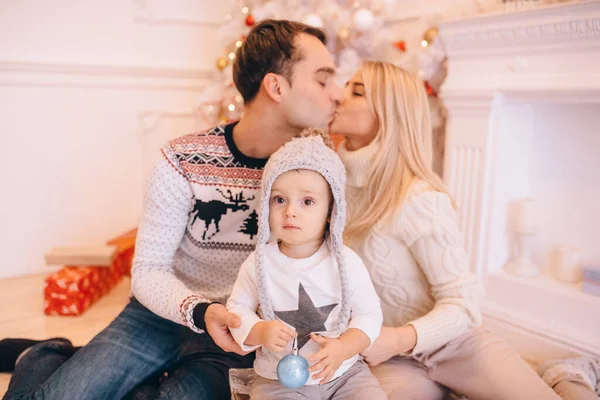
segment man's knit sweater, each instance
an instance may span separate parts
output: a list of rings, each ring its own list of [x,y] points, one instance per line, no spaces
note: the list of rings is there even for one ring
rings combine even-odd
[[[188,327],[196,332],[203,332],[206,307],[212,302],[225,303],[230,294],[242,263],[253,250],[257,231],[259,197],[263,169],[267,160],[247,157],[238,150],[233,140],[233,124],[214,128],[206,132],[187,135],[171,141],[162,150],[162,159],[157,163],[147,188],[143,214],[139,228],[132,273],[132,291],[137,300],[157,315]]]
[[[469,272],[468,258],[462,244],[456,213],[447,194],[431,190],[425,182],[419,181],[413,185],[407,199],[395,216],[373,227],[367,238],[354,248],[368,268],[376,290],[380,298],[384,319],[384,326],[401,326],[412,323],[417,333],[417,342],[412,354],[430,352],[449,342],[470,328],[481,325],[479,305],[483,291],[478,278]],[[350,210],[364,192],[364,186],[368,183],[370,167],[378,149],[373,144],[356,151],[348,151],[342,143],[338,152],[347,170],[347,199]]]

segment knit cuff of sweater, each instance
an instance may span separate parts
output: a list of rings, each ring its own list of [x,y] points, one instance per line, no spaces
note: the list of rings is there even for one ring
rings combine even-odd
[[[206,332],[205,317],[206,312],[209,306],[219,302],[211,302],[209,303],[199,303],[194,306],[192,316],[193,320],[193,324],[195,327],[203,332]]]
[[[415,328],[417,335],[417,343],[410,354],[418,354],[436,349],[446,344],[451,340],[463,333],[466,327],[459,317],[452,315],[445,315],[444,318],[439,318],[439,315],[433,315],[431,313],[409,323]]]

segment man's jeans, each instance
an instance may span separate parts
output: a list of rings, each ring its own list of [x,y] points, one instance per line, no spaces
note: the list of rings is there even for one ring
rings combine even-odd
[[[252,368],[254,353],[244,357],[231,353],[226,353],[214,343],[208,334],[198,334],[183,326],[157,316],[133,298],[115,320],[86,346],[75,352],[70,344],[60,341],[52,341],[38,344],[30,349],[17,364],[4,399],[78,399],[120,399],[126,397],[138,398],[209,399],[229,399],[228,368]],[[159,379],[166,371],[168,376],[159,384]],[[132,390],[140,385],[140,389]]]

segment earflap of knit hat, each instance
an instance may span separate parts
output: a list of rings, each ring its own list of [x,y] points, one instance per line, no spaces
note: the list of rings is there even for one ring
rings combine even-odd
[[[267,177],[263,172],[263,177],[260,206],[259,211],[258,224],[257,241],[255,253],[255,260],[257,279],[257,284],[259,299],[264,320],[274,320],[275,316],[270,296],[269,295],[268,285],[266,277],[265,258],[265,247],[270,238],[269,215],[270,210],[269,207],[270,194],[273,181],[277,178],[268,174]]]
[[[346,218],[346,203],[344,193],[344,187],[340,190],[336,190],[332,187],[333,198],[334,202],[331,214],[329,230],[330,230],[329,241],[330,250],[336,261],[338,266],[338,272],[340,277],[341,297],[341,305],[337,322],[340,333],[346,330],[350,317],[350,300],[349,285],[345,260],[342,253],[344,247],[343,242],[343,235]]]

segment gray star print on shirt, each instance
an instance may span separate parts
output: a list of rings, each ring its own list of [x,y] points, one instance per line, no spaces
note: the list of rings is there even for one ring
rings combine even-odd
[[[298,309],[289,311],[275,311],[275,315],[280,319],[296,329],[298,336],[298,349],[300,349],[310,340],[309,333],[314,332],[327,331],[324,324],[332,310],[338,305],[337,303],[319,307],[316,307],[300,282],[299,288],[298,301]]]

